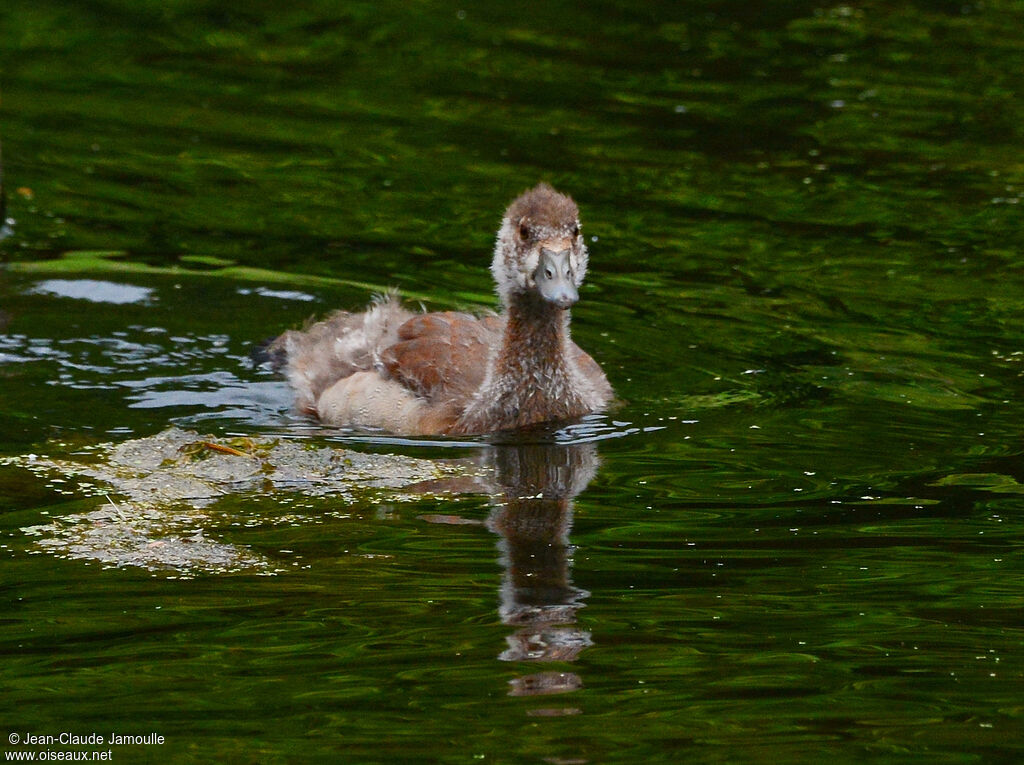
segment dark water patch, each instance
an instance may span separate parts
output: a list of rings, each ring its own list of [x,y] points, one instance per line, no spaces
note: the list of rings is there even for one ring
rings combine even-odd
[[[169,740],[162,750],[124,748],[117,756],[160,760],[624,762],[1017,761],[1022,750],[1019,645],[1021,296],[1019,10],[1014,2],[756,6],[739,2],[452,7],[379,3],[229,6],[92,0],[74,5],[12,1],[0,13],[8,235],[0,243],[0,542],[7,716],[25,730],[156,729]],[[253,345],[335,307],[357,308],[388,285],[440,309],[496,304],[487,268],[503,204],[543,178],[578,199],[592,263],[573,321],[574,338],[604,366],[621,399],[610,413],[520,439],[412,439],[325,429],[293,413],[285,385],[249,361]],[[268,487],[247,486],[169,511],[184,549],[234,554],[254,565],[153,571],[43,553],[25,528],[47,528],[50,540],[120,528],[102,550],[130,535],[94,479],[25,470],[30,455],[96,465],[95,446],[150,438],[174,424],[221,439],[276,439],[302,451],[350,449],[370,464],[390,461],[487,472],[367,494],[310,489],[307,473]]]

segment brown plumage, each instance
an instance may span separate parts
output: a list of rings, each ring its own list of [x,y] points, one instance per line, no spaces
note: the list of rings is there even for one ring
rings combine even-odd
[[[543,183],[512,201],[497,236],[492,269],[505,310],[502,315],[474,316],[459,312],[415,313],[403,307],[393,294],[382,297],[363,313],[340,312],[304,330],[285,332],[269,346],[295,390],[297,408],[331,425],[378,428],[406,434],[471,434],[524,427],[548,421],[570,420],[604,408],[613,392],[598,364],[569,339],[569,307],[577,300],[587,263],[587,251],[579,231],[578,210],[573,200]]]

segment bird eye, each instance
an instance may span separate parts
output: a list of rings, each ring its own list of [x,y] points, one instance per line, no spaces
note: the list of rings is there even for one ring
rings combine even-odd
[[[519,235],[521,239],[525,240],[529,238],[530,234],[530,230],[525,222],[521,222],[519,228]]]
[[[573,239],[578,237],[580,233],[580,229],[579,224],[575,224],[573,229],[572,231],[572,235]]]

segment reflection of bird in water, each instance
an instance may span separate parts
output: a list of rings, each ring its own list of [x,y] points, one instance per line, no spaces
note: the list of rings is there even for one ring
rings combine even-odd
[[[570,532],[574,497],[584,490],[596,474],[599,461],[594,443],[502,443],[489,446],[481,459],[487,470],[470,484],[464,479],[419,484],[416,488],[422,491],[482,492],[492,495],[494,508],[487,521],[487,527],[499,535],[500,561],[506,571],[500,591],[499,613],[503,623],[516,629],[506,638],[508,646],[498,659],[519,662],[573,662],[592,642],[590,634],[576,625],[577,614],[589,593],[572,585]],[[510,695],[542,695],[572,691],[582,686],[582,679],[572,672],[544,671],[518,677],[511,682]],[[462,523],[467,521],[448,516],[425,516],[431,522]]]
[[[456,312],[418,314],[405,308],[392,296],[386,296],[363,313],[341,312],[302,331],[288,331],[270,343],[266,350],[274,365],[284,370],[295,392],[297,408],[331,425],[378,428],[404,434],[464,434],[516,429],[544,422],[571,420],[606,407],[612,397],[612,390],[599,365],[569,338],[569,309],[578,299],[588,260],[575,201],[543,183],[514,200],[505,214],[497,238],[491,270],[505,311],[499,316],[476,317]]]
[[[573,586],[570,577],[570,549],[569,534],[572,518],[572,498],[588,484],[596,470],[596,451],[592,445],[527,444],[495,447],[491,457],[502,493],[487,525],[502,537],[499,546],[505,571],[499,612],[503,622],[520,628],[508,639],[509,647],[499,658],[510,661],[573,661],[591,642],[589,634],[575,627],[576,614],[588,593]]]

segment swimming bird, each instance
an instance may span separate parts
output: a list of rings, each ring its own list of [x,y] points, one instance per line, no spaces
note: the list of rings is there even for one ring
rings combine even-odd
[[[303,330],[287,331],[269,344],[268,352],[295,391],[297,408],[329,425],[380,429],[394,433],[416,435],[475,434],[523,428],[542,423],[572,420],[607,407],[613,391],[598,363],[570,339],[570,309],[577,301],[588,263],[588,252],[581,234],[578,207],[571,198],[542,183],[518,196],[509,206],[498,229],[491,270],[502,306],[502,313],[479,316],[454,311],[418,313],[404,307],[393,292],[377,298],[365,312],[340,312]]]

